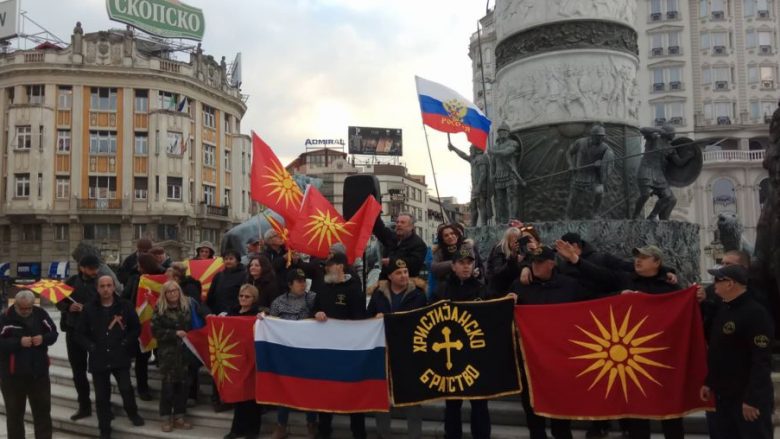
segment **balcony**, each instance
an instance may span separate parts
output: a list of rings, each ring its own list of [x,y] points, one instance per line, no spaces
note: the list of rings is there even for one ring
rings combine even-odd
[[[724,11],[712,11],[711,17],[712,15],[712,20],[722,20],[725,18],[725,14]]]
[[[771,55],[772,53],[772,47],[769,45],[761,45],[759,48],[759,53],[763,55]]]
[[[107,210],[112,211],[122,210],[124,204],[122,199],[91,199],[93,198],[83,199],[77,199],[77,210],[99,210],[103,211]]]
[[[654,92],[663,91],[665,90],[665,83],[654,83],[653,86],[653,90]]]
[[[224,218],[228,217],[229,213],[229,207],[225,206],[219,206],[204,204],[202,204],[202,211],[203,215],[208,216],[224,217]]]
[[[662,56],[663,54],[663,48],[661,47],[655,47],[651,49],[651,56]]]
[[[654,21],[660,21],[662,17],[662,13],[660,12],[650,13],[650,21],[656,22]]]
[[[668,54],[671,55],[679,55],[680,53],[680,46],[669,46],[668,49]]]
[[[666,12],[666,18],[669,20],[674,20],[678,18],[679,14],[679,12],[675,10],[671,10]]]
[[[748,151],[742,150],[722,150],[720,151],[707,151],[703,153],[704,163],[731,162],[763,162],[765,150],[752,150]]]
[[[669,85],[670,85],[670,90],[682,90],[682,83],[679,81],[671,81]]]
[[[760,19],[766,19],[770,18],[770,14],[769,10],[761,10],[757,11],[757,17]]]
[[[731,125],[731,118],[727,116],[721,116],[717,117],[717,125]]]
[[[725,55],[726,53],[726,47],[724,46],[713,46],[713,55]]]
[[[714,89],[723,91],[724,90],[729,90],[729,85],[728,81],[715,81],[715,85]]]
[[[669,119],[669,123],[674,126],[683,126],[684,124],[684,119],[685,118],[677,116],[679,117],[672,117]]]
[[[764,90],[771,90],[775,88],[773,80],[764,80],[762,81],[761,82],[761,89]]]
[[[654,125],[659,127],[664,125],[666,122],[666,118],[655,118],[654,121]]]

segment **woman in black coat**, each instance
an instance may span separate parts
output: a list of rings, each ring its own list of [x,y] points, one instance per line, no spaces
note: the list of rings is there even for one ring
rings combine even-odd
[[[240,254],[234,250],[227,250],[223,255],[225,269],[221,272],[216,274],[210,287],[207,297],[206,302],[210,310],[215,314],[220,314],[229,312],[238,305],[238,293],[241,286],[245,283],[246,277],[246,272],[243,265],[240,262]]]
[[[259,292],[259,296],[257,304],[260,311],[268,311],[273,301],[279,294],[279,286],[275,272],[269,259],[264,255],[257,255],[250,258],[247,264],[247,274],[246,283],[255,286]]]

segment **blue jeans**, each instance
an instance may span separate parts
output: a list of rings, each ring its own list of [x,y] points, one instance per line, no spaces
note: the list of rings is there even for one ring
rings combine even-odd
[[[277,407],[277,420],[278,424],[283,425],[287,425],[289,417],[290,409],[286,407]],[[307,423],[312,423],[317,421],[317,413],[313,412],[306,412],[305,415]]]

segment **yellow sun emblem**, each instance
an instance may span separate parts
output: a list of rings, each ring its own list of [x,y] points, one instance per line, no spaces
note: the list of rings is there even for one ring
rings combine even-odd
[[[457,121],[461,122],[466,115],[468,111],[466,104],[456,99],[451,99],[442,103],[449,116],[449,117]]]
[[[226,381],[231,382],[228,371],[230,369],[238,371],[239,370],[230,360],[240,355],[229,353],[239,344],[238,342],[230,343],[233,334],[232,330],[229,334],[224,335],[224,325],[221,325],[218,333],[214,326],[208,337],[210,362],[211,366],[211,374],[216,378],[218,387]]]
[[[609,395],[617,378],[619,378],[624,398],[628,402],[629,390],[629,380],[646,396],[645,391],[637,373],[657,385],[663,386],[644,366],[667,369],[674,369],[672,367],[647,358],[646,354],[665,350],[669,347],[650,347],[644,345],[662,334],[662,331],[637,337],[638,333],[648,316],[631,327],[631,307],[626,313],[620,326],[617,326],[615,316],[610,306],[610,330],[590,311],[599,335],[577,326],[580,331],[595,343],[577,340],[568,340],[592,352],[569,358],[577,360],[594,360],[590,365],[577,375],[577,378],[592,372],[599,371],[588,389],[592,389],[608,374],[605,396],[605,400]]]
[[[264,175],[271,181],[262,186],[272,189],[268,196],[277,196],[276,203],[284,201],[285,207],[289,207],[291,203],[295,207],[300,205],[303,194],[301,190],[295,182],[287,170],[283,168],[277,163],[272,163],[272,166],[266,166],[267,173]]]
[[[343,223],[337,216],[333,216],[330,211],[317,209],[317,214],[309,216],[310,220],[306,225],[307,230],[303,237],[309,236],[308,244],[310,244],[317,239],[317,248],[321,248],[324,239],[328,248],[335,242],[342,241],[341,235],[343,234],[351,236],[351,233],[344,227],[351,222]]]

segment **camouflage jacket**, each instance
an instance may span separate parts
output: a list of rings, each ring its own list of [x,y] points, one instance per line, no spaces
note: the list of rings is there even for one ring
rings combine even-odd
[[[188,367],[192,357],[182,339],[175,334],[177,330],[187,331],[191,329],[191,311],[184,312],[178,309],[168,309],[164,314],[154,313],[152,319],[152,332],[158,343],[157,354],[159,368],[163,378],[174,382],[186,380]]]

